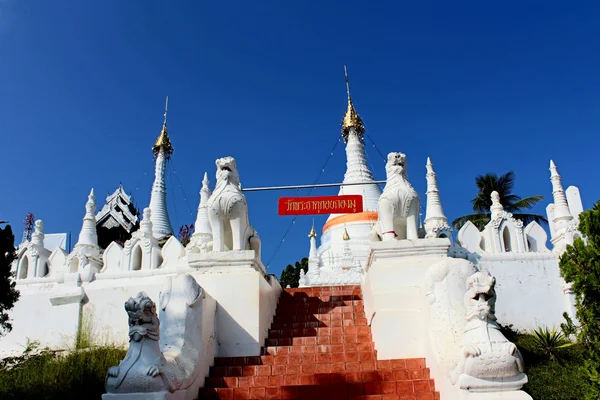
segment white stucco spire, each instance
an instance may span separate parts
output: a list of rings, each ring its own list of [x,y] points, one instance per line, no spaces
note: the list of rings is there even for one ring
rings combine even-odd
[[[140,223],[140,231],[146,236],[153,233],[152,212],[151,208],[148,207],[143,210],[143,217]]]
[[[314,218],[313,220],[313,224],[310,231],[308,235],[310,243],[309,258],[308,264],[307,279],[315,278],[319,273],[319,258],[317,250],[317,244],[316,242],[317,234],[314,227]]]
[[[556,166],[552,160],[550,160],[551,181],[553,189],[552,193],[554,200],[554,209],[553,222],[557,230],[565,227],[573,218],[570,212],[565,193],[562,186],[561,179]]]
[[[155,172],[155,178],[152,189],[149,208],[152,210],[151,215],[153,230],[153,236],[158,239],[164,238],[173,234],[173,231],[169,217],[167,208],[165,175],[167,162],[173,151],[167,132],[166,125],[166,120],[168,105],[168,96],[167,98],[167,104],[165,108],[163,127],[159,136],[153,148],[153,151],[156,157]]]
[[[316,239],[317,235],[315,230],[314,227],[314,222],[310,232],[308,236],[310,240],[309,260],[317,257],[317,250]]]
[[[44,226],[43,221],[41,220],[36,220],[35,223],[34,231],[31,238],[31,243],[39,247],[40,248],[44,248],[44,240],[45,236],[43,232]]]
[[[202,187],[200,191],[200,202],[198,208],[197,218],[194,225],[194,232],[199,233],[212,234],[210,223],[208,217],[208,213],[207,202],[211,194],[209,186],[209,182],[207,173],[205,171],[204,177],[202,183]]]
[[[341,186],[340,188],[339,195],[350,195],[354,194],[363,196],[363,203],[364,211],[377,211],[377,205],[381,192],[379,188],[376,184],[368,184],[374,181],[372,173],[368,167],[365,155],[365,149],[363,141],[363,137],[365,129],[363,123],[355,109],[351,98],[347,72],[346,79],[348,102],[348,106],[342,124],[342,135],[346,144],[346,148],[347,168],[344,177],[343,183],[365,183],[365,185]],[[330,219],[339,215],[330,215]]]
[[[78,241],[76,245],[85,245],[98,246],[98,240],[96,226],[96,205],[95,200],[94,189],[92,188],[89,195],[85,206],[86,212],[83,221],[82,228],[80,232]]]
[[[442,230],[449,230],[450,228],[447,223],[447,219],[444,214],[438,189],[436,175],[433,169],[433,164],[428,156],[426,167],[427,193],[426,191],[427,199],[425,217],[424,221],[425,225],[426,237],[437,237]]]
[[[499,218],[503,215],[504,210],[503,206],[500,201],[500,196],[498,192],[494,190],[491,194],[491,196],[492,204],[490,208],[491,214],[491,220],[495,220]]]

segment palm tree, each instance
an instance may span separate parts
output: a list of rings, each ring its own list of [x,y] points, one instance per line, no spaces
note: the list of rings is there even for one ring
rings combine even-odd
[[[523,198],[512,193],[515,182],[515,173],[511,171],[501,176],[491,173],[477,176],[475,179],[479,192],[472,201],[474,213],[460,217],[454,220],[452,224],[458,231],[468,220],[477,226],[481,231],[490,220],[490,209],[492,205],[491,194],[493,191],[497,191],[500,197],[500,201],[506,211],[512,213],[515,218],[521,220],[525,225],[533,221],[543,224],[547,224],[547,219],[541,215],[525,213],[521,213],[522,210],[529,209],[544,198],[540,195]]]

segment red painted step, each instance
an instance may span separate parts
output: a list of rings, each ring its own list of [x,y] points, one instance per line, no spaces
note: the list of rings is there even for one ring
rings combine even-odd
[[[200,399],[311,399],[344,400],[348,399],[391,400],[430,400],[439,399],[424,359],[406,359],[377,361],[371,334],[364,311],[360,285],[316,288],[285,289],[280,298],[275,317],[260,356],[217,358],[204,387],[200,392]]]

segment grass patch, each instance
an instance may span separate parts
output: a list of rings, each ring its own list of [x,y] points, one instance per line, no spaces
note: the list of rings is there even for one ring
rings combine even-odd
[[[584,365],[583,353],[583,345],[577,344],[563,348],[556,349],[556,357],[549,357],[539,346],[533,334],[515,334],[511,340],[516,344],[524,358],[529,383],[524,386],[523,390],[531,395],[534,400],[581,400],[585,398],[584,378],[579,369]]]
[[[79,399],[83,398],[100,399],[104,391],[105,378],[109,367],[117,365],[124,357],[126,353],[124,349],[106,346],[73,351],[67,354],[49,351],[42,351],[34,355],[24,354],[23,356],[2,360],[0,366],[0,399]]]

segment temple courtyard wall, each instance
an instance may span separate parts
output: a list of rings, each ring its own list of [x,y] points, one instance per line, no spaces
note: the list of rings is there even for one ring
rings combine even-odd
[[[157,303],[167,278],[189,273],[206,293],[216,301],[215,326],[217,343],[216,356],[247,356],[259,354],[271,324],[281,290],[278,280],[248,265],[235,268],[194,268],[182,266],[148,271],[124,271],[120,277],[113,275],[106,279],[99,272],[94,281],[77,286],[67,283],[58,283],[54,278],[46,278],[46,283],[21,284],[17,286],[21,296],[11,313],[14,329],[0,340],[0,356],[17,354],[23,351],[28,341],[38,341],[40,346],[55,349],[69,349],[74,347],[79,329],[85,339],[97,344],[127,345],[129,326],[124,304],[130,297],[134,297],[140,292],[144,292]]]

